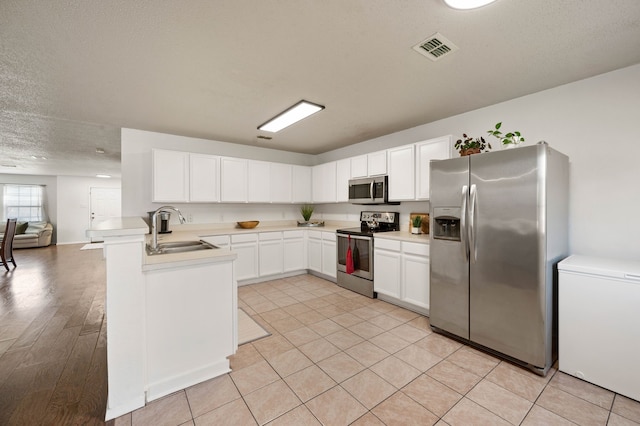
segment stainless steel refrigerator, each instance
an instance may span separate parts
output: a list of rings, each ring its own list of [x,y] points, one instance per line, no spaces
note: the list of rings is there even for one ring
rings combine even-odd
[[[540,144],[431,162],[430,189],[430,323],[435,331],[452,335],[499,354],[544,376],[557,357],[557,309],[556,264],[568,255],[568,207],[569,161],[567,156],[550,148],[545,142]]]

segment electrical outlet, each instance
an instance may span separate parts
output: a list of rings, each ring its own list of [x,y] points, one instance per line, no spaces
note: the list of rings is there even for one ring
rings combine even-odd
[[[187,221],[188,223],[192,223],[193,221],[193,216],[190,212],[187,216]]]

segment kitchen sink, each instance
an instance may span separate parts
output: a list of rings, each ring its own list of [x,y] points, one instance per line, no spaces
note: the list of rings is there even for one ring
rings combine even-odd
[[[159,243],[157,251],[152,251],[148,243],[146,246],[147,254],[151,255],[166,254],[178,253],[196,251],[213,249],[217,249],[218,247],[201,240],[197,241],[190,240],[192,241],[177,241],[173,242]]]

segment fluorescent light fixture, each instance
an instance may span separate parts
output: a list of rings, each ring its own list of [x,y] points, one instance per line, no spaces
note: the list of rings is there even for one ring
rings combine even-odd
[[[260,130],[271,132],[277,132],[321,110],[325,108],[323,106],[302,100],[296,104],[279,114],[257,128]]]
[[[96,177],[99,178],[111,178],[111,175],[101,174],[97,174]]]
[[[449,7],[456,9],[473,9],[481,7],[496,1],[497,0],[443,0]]]

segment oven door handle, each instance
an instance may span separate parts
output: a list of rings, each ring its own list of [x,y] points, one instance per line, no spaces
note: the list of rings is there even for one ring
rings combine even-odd
[[[338,233],[336,235],[337,237],[348,238],[349,236],[353,239],[367,240],[371,240],[373,238],[369,236],[363,236],[354,234]]]

